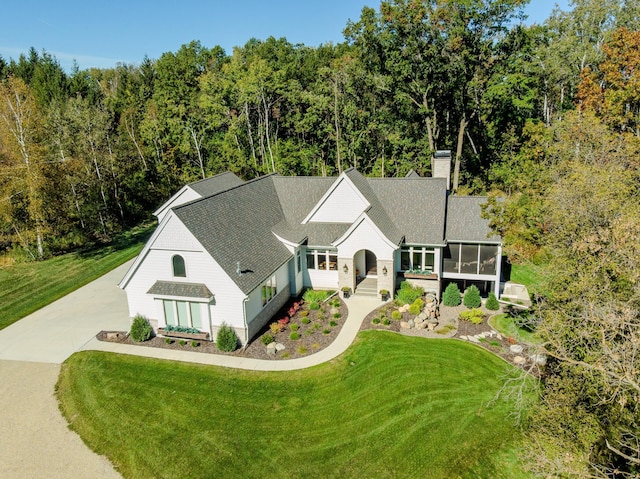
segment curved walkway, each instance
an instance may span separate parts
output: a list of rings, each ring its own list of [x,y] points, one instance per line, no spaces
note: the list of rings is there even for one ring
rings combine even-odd
[[[326,362],[340,355],[351,345],[357,334],[364,318],[373,310],[382,304],[379,299],[371,297],[352,296],[345,301],[348,308],[348,315],[336,339],[325,349],[301,358],[286,360],[264,360],[235,356],[231,356],[165,349],[99,341],[94,337],[80,349],[84,350],[97,350],[155,358],[243,369],[265,371],[286,371],[306,368]]]

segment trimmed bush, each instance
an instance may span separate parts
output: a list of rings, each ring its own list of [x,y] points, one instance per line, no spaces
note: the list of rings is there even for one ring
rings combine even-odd
[[[475,285],[470,285],[465,291],[463,301],[464,306],[468,308],[477,308],[481,306],[481,298],[480,293],[478,289]]]
[[[386,319],[383,319],[382,324],[386,326],[388,326],[392,323],[391,322],[388,318],[384,318]]]
[[[152,332],[152,328],[148,321],[144,316],[140,315],[136,315],[133,319],[130,330],[130,335],[131,339],[135,342],[139,342],[146,341],[151,337]]]
[[[168,345],[173,343],[175,341],[171,338],[167,337],[166,339],[165,337],[165,343],[168,344]]]
[[[304,324],[309,324],[310,320],[308,317],[304,317],[301,319],[301,323]]]
[[[274,337],[273,336],[269,334],[266,334],[261,337],[261,342],[265,345],[267,345],[275,341]]]
[[[419,302],[415,301],[417,302],[413,302],[409,307],[408,312],[413,315],[416,316],[420,314],[422,308]]]
[[[296,332],[291,332],[289,338],[292,340],[299,340],[301,336],[300,337],[300,333]]]
[[[290,325],[290,330],[296,332],[294,331],[298,331],[299,327],[299,324],[293,323],[291,324]]]
[[[500,305],[494,293],[490,292],[487,299],[485,306],[487,310],[494,311],[496,311],[500,309]]]
[[[310,310],[316,310],[320,309],[320,304],[319,306],[318,302],[310,302],[309,307]]]
[[[309,311],[305,310],[300,312],[300,316],[303,318],[305,318],[309,315]]]
[[[339,313],[335,313],[334,315],[333,313],[333,318],[337,319],[341,318],[341,314]]]
[[[221,351],[226,352],[230,352],[236,350],[238,344],[238,340],[237,336],[235,332],[230,326],[225,323],[223,323],[218,331],[216,341],[216,347]]]
[[[402,313],[399,312],[401,311],[395,310],[391,313],[391,315],[392,319],[397,320],[401,320],[402,318]]]
[[[190,344],[193,348],[197,347],[201,344],[198,341],[192,340]]]
[[[379,320],[381,319],[376,317],[372,319],[372,323],[375,324],[379,324],[381,320]]]
[[[456,283],[449,283],[443,294],[442,301],[445,306],[454,307],[460,305],[461,301],[460,295],[460,291]]]
[[[334,327],[338,325],[339,324],[335,321],[333,320],[332,319],[329,323],[330,326]]]
[[[185,346],[187,342],[185,341],[187,340],[180,340],[179,342],[180,346]]]
[[[411,304],[417,299],[424,295],[424,289],[420,287],[416,287],[412,286],[409,282],[405,281],[401,283],[401,287],[396,295],[396,299],[397,303],[403,305],[407,304]]]
[[[459,319],[472,322],[474,324],[481,324],[484,318],[484,314],[483,311],[477,308],[464,311],[459,314]]]

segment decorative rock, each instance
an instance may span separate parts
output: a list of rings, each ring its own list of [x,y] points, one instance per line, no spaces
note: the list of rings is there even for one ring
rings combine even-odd
[[[285,350],[287,348],[281,343],[275,343],[275,347],[276,351],[280,352],[281,351]]]
[[[410,329],[410,326],[408,322],[402,321],[400,323],[400,328],[405,329]]]
[[[110,341],[116,340],[120,338],[120,333],[116,332],[107,332],[106,335],[106,339]]]
[[[427,313],[424,311],[417,316],[416,320],[424,321],[427,317]]]
[[[526,363],[526,359],[524,357],[520,356],[515,356],[513,359],[514,364],[518,365],[522,365]]]
[[[408,312],[409,306],[410,305],[404,305],[400,307],[399,310],[401,313],[405,313]]]
[[[409,326],[409,328],[411,328],[415,326],[415,321],[412,319],[411,318],[408,322]]]
[[[422,321],[424,322],[416,323],[416,326],[415,324],[416,329],[420,329],[422,330],[427,329],[429,323]]]
[[[547,356],[544,354],[537,354],[530,357],[530,359],[536,364],[542,366],[546,365],[547,361]]]
[[[510,346],[510,351],[515,354],[520,354],[522,353],[524,349],[521,345],[515,344]]]
[[[460,338],[460,339],[465,340],[469,340],[469,337],[465,335],[461,335]]]
[[[469,336],[468,339],[472,342],[476,343],[480,343],[480,341],[477,337],[473,336]]]
[[[497,333],[497,339],[499,340],[503,340],[503,335],[501,333]]]
[[[273,342],[267,345],[266,349],[269,356],[274,356],[276,353],[276,344],[277,343]]]

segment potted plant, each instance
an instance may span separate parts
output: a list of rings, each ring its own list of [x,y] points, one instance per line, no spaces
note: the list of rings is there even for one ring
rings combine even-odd
[[[381,299],[384,301],[388,301],[389,299],[389,291],[385,289],[381,289],[383,290],[380,290]]]
[[[341,290],[343,295],[343,298],[348,299],[351,293],[351,288],[347,286],[343,286]]]

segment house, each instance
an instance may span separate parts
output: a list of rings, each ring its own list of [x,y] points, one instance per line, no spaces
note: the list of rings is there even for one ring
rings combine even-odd
[[[285,177],[273,174],[244,182],[229,172],[185,186],[155,212],[160,224],[119,285],[127,292],[130,315],[143,314],[155,328],[171,325],[194,327],[215,337],[222,322],[233,327],[245,345],[292,296],[297,296],[305,288],[349,290],[356,294],[380,295],[381,290],[392,292],[406,279],[438,294],[448,282],[457,282],[462,288],[475,283],[483,293],[500,291],[501,239],[492,235],[487,222],[479,216],[484,198],[449,196],[450,152],[438,152],[432,160],[435,178],[423,178],[413,172],[403,178],[367,178],[352,167],[336,177]]]

